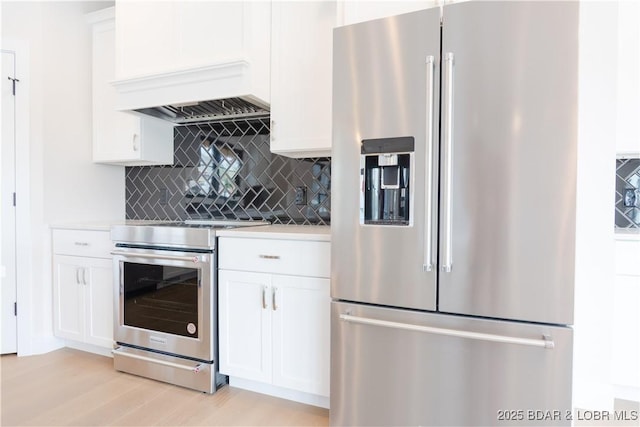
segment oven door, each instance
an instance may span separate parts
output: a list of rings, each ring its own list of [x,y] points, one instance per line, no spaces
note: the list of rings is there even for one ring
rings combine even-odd
[[[116,294],[114,339],[117,343],[145,348],[175,355],[184,356],[204,361],[213,361],[215,353],[213,336],[214,302],[214,254],[179,250],[163,250],[118,247],[114,252],[115,289]]]

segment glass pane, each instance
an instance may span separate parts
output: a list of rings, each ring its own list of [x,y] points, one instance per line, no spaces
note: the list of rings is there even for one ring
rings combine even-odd
[[[133,263],[124,263],[124,325],[195,338],[198,337],[198,278],[199,273],[198,269]]]

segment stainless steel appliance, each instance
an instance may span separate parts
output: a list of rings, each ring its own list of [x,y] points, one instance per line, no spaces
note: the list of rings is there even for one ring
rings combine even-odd
[[[579,2],[522,2],[465,2],[339,28],[334,31],[332,198],[332,294],[331,425],[459,425],[570,424],[571,405],[573,294],[574,274]]]
[[[114,363],[115,369],[211,393],[226,381],[226,377],[218,373],[217,312],[216,229],[265,224],[258,221],[194,221],[190,222],[167,222],[148,225],[120,225],[112,227],[111,236],[116,248],[113,252],[115,292]]]

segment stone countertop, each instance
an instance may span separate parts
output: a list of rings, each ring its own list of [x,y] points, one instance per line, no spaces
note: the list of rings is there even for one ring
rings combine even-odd
[[[215,235],[220,236],[239,237],[248,238],[283,239],[289,240],[330,241],[331,233],[330,226],[310,225],[264,225],[262,226],[252,226],[218,230]],[[111,227],[115,225],[151,225],[163,221],[157,220],[104,220],[100,221],[75,222],[65,223],[55,223],[50,225],[51,229],[83,230],[94,231],[110,231]]]
[[[101,221],[73,222],[67,223],[55,223],[50,225],[50,229],[84,230],[93,231],[110,231],[111,227],[115,225],[145,225],[154,224],[160,222],[159,220],[103,220]]]
[[[331,235],[330,226],[310,225],[264,225],[266,226],[244,227],[230,229],[226,229],[217,231],[216,235],[220,237],[260,238],[267,239],[299,240],[318,241],[323,241],[330,242]]]
[[[616,228],[614,234],[615,240],[621,240],[640,241],[640,229],[632,229]]]

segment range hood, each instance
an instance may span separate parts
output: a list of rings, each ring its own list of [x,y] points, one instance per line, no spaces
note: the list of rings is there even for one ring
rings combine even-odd
[[[250,101],[240,97],[235,98],[228,98],[217,100],[201,101],[167,105],[157,107],[141,108],[134,110],[135,112],[152,116],[178,124],[185,124],[214,121],[219,120],[226,120],[240,117],[245,118],[262,116],[270,114],[267,105],[254,101]]]
[[[231,119],[241,117],[263,116],[269,113],[269,102],[270,98],[268,76],[264,71],[254,69],[247,60],[241,59],[222,63],[119,80],[110,83],[116,88],[116,110],[125,111],[152,116],[178,124],[184,124]]]

